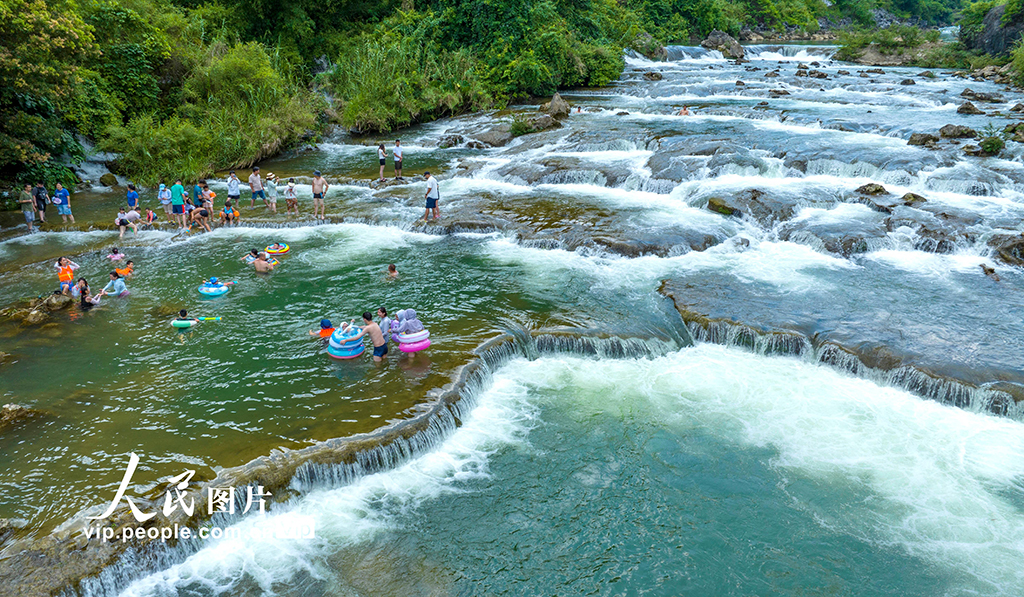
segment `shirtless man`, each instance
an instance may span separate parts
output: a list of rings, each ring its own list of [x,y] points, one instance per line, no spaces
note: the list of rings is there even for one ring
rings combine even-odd
[[[254,267],[257,272],[264,272],[262,273],[273,271],[274,265],[268,262],[266,253],[260,252],[257,258],[253,263]]]
[[[364,325],[362,330],[369,336],[374,347],[373,352],[373,360],[376,362],[381,362],[388,351],[387,341],[386,341],[379,325],[373,321],[371,312],[364,312],[362,315]]]
[[[324,198],[329,187],[328,183],[321,175],[321,171],[315,171],[312,183],[312,187],[314,210],[314,218],[317,218],[318,209],[321,218],[325,217],[325,209]]]

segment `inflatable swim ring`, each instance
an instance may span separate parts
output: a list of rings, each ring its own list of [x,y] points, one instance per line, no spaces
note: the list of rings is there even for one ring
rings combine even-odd
[[[266,247],[265,251],[270,255],[285,254],[290,250],[290,246],[287,244],[281,243],[282,249],[272,250],[271,247],[272,245]]]
[[[425,329],[418,332],[408,333],[402,333],[395,335],[395,339],[401,344],[408,343],[417,343],[428,339],[430,334],[428,330]]]
[[[180,320],[176,319],[176,320],[171,321],[171,326],[178,328],[189,328],[200,323],[196,320]]]
[[[275,258],[272,257],[267,260],[268,264],[275,266],[279,264],[279,261]]]
[[[227,293],[230,289],[229,285],[218,283],[216,278],[211,278],[211,281],[203,284],[198,287],[198,291],[205,296],[220,296]]]
[[[365,351],[365,346],[363,342],[364,333],[361,329],[353,335],[353,327],[343,332],[339,327],[331,336],[328,345],[327,354],[335,359],[352,359],[361,356]]]
[[[412,353],[420,351],[430,347],[431,344],[429,339],[425,339],[421,341],[413,343],[399,343],[399,349],[405,353]]]

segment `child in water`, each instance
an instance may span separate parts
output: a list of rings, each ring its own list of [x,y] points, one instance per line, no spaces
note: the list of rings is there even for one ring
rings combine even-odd
[[[317,336],[321,338],[328,338],[334,333],[335,329],[331,324],[330,320],[326,319],[322,319],[320,323],[320,330],[310,330],[309,333],[310,336]]]
[[[294,178],[290,178],[288,184],[285,190],[286,206],[286,213],[291,215],[293,208],[295,215],[299,215],[298,203],[295,188],[295,183]]]
[[[198,319],[188,317],[187,310],[181,309],[178,314],[178,317],[173,321],[188,321],[194,323],[198,323]]]
[[[271,251],[276,251],[284,249],[284,245],[276,242],[267,248]]]
[[[395,264],[389,264],[387,270],[387,279],[398,279],[399,275],[396,268]]]
[[[259,255],[259,251],[254,248],[244,255],[239,259],[244,261],[248,264],[252,264],[257,259]]]
[[[110,260],[114,261],[118,261],[124,258],[126,256],[118,250],[120,249],[116,246],[112,248],[111,253],[107,256]]]
[[[127,279],[131,279],[134,269],[134,264],[132,260],[128,260],[126,263],[124,268],[115,268],[115,272],[119,275]]]

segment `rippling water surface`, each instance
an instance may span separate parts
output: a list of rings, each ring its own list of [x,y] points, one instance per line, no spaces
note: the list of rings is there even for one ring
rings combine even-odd
[[[934,150],[906,145],[911,132],[933,132],[947,123],[1003,128],[1020,94],[946,73],[894,68],[879,73],[829,60],[833,47],[752,46],[748,63],[737,65],[701,48],[673,47],[664,64],[629,57],[623,78],[609,88],[565,94],[578,108],[560,127],[482,151],[465,145],[503,116],[469,115],[403,131],[407,173],[440,172],[443,226],[421,226],[422,181],[381,189],[337,184],[327,198],[333,224],[280,228],[287,220],[243,207],[243,226],[187,237],[152,231],[119,241],[111,232],[51,232],[0,241],[0,304],[46,293],[53,284],[52,261],[68,253],[95,286],[106,276],[108,247],[119,243],[138,266],[129,300],[109,299],[88,314],[72,310],[37,328],[0,324],[3,350],[15,356],[0,377],[0,398],[40,410],[44,414],[0,434],[0,516],[20,521],[22,535],[37,536],[112,495],[131,451],[142,456],[135,494],[188,467],[203,480],[281,447],[296,448],[375,429],[411,413],[473,357],[473,348],[503,332],[539,328],[658,340],[652,357],[615,359],[551,352],[497,363],[482,386],[468,389],[460,426],[396,467],[343,484],[305,485],[270,517],[309,515],[317,522],[317,540],[222,541],[178,547],[149,568],[118,564],[79,591],[90,595],[552,594],[1017,595],[1024,591],[1024,432],[1018,418],[983,414],[981,403],[954,408],[799,358],[766,356],[690,342],[685,326],[659,287],[696,312],[768,330],[784,330],[893,358],[969,384],[1024,383],[1020,319],[1024,276],[992,256],[991,237],[1024,232],[1024,165],[1016,142],[997,158],[970,158],[949,141]],[[413,357],[334,363],[307,333],[321,317],[346,320],[379,306],[416,309],[432,334],[432,349]],[[376,141],[340,137],[312,152],[284,156],[262,166],[282,177],[307,175],[314,167],[338,177],[375,178]],[[275,273],[259,277],[237,260],[245,251],[278,240],[294,246]],[[104,218],[121,194],[96,191],[72,199],[79,219]],[[956,115],[965,88],[1005,95],[982,116]],[[926,198],[924,203],[879,205],[854,190],[868,182],[883,184],[893,199],[911,191]],[[194,288],[210,274],[240,282],[223,298],[202,300]],[[173,311],[224,317],[182,334],[167,325]],[[464,143],[446,150],[434,147],[440,134],[461,134]],[[743,206],[728,217],[707,208],[715,200]],[[802,62],[828,78],[796,77]],[[384,281],[386,264],[397,264],[401,279]],[[673,115],[686,104],[693,116]]]

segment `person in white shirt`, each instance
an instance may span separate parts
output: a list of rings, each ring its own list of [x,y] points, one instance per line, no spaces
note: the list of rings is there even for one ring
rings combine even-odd
[[[428,170],[424,174],[427,184],[427,189],[425,197],[426,201],[426,207],[424,221],[428,221],[432,209],[435,220],[440,218],[440,214],[438,206],[439,196],[439,190],[437,181]]]
[[[397,140],[393,151],[393,155],[396,178],[396,180],[402,179],[402,163],[403,155],[400,140]]]
[[[240,197],[240,182],[234,170],[231,170],[227,180],[228,194],[228,200],[231,200],[236,206]]]

